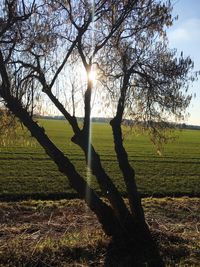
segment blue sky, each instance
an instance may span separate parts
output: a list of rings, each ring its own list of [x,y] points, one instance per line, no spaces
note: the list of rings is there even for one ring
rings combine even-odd
[[[190,56],[194,63],[194,69],[198,71],[200,68],[200,0],[171,0],[174,7],[173,12],[173,16],[178,15],[178,20],[174,22],[174,25],[167,31],[168,33],[169,43],[170,47],[179,49],[177,51],[183,51],[184,56]],[[199,77],[199,81],[193,83],[190,87],[189,93],[196,94],[196,97],[192,99],[191,104],[188,110],[190,114],[186,122],[190,124],[200,125],[200,75]]]

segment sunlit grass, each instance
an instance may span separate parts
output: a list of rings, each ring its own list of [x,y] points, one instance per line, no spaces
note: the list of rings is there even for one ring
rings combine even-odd
[[[185,130],[176,132],[179,136],[176,141],[167,145],[164,149],[162,156],[159,156],[147,136],[139,134],[135,135],[131,133],[125,137],[125,145],[129,154],[130,161],[136,171],[136,177],[138,184],[139,191],[145,195],[200,195],[200,131],[196,130]],[[33,146],[21,145],[17,142],[13,142],[14,145],[0,148],[0,195],[3,196],[13,197],[23,195],[23,196],[42,197],[48,198],[53,196],[57,198],[74,196],[75,192],[70,187],[66,178],[58,171],[56,166],[48,157],[37,143]],[[124,184],[116,160],[116,156],[114,150],[111,130],[109,124],[97,124],[93,123],[92,137],[95,148],[101,157],[103,166],[115,182],[122,193],[125,193]],[[87,169],[85,163],[84,155],[80,148],[71,142],[72,132],[68,124],[64,121],[42,120],[40,122],[44,127],[51,138],[64,152],[71,160],[75,165],[78,171],[85,177]],[[91,182],[92,186],[98,189],[95,179],[91,178]]]

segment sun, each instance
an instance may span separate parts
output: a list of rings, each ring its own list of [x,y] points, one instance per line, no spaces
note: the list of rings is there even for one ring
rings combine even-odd
[[[97,83],[97,73],[95,69],[93,68],[91,68],[91,70],[87,72],[84,68],[79,68],[81,69],[77,72],[80,73],[81,77],[81,80],[85,82],[90,82],[94,87]]]
[[[95,70],[92,70],[88,72],[88,78],[90,82],[92,82],[93,85],[95,85],[97,81],[97,77],[96,72]]]

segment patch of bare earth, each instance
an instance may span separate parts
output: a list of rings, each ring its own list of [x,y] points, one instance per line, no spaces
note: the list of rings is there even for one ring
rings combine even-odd
[[[89,210],[83,202],[78,200],[44,201],[31,201],[0,203],[0,266],[4,267],[25,266],[56,266],[60,267],[69,266],[103,266],[107,247],[109,240],[102,232],[101,227],[93,213]],[[161,252],[168,266],[200,266],[200,199],[180,198],[181,199],[169,198],[157,199],[153,198],[143,199],[143,202],[147,221],[158,244]]]

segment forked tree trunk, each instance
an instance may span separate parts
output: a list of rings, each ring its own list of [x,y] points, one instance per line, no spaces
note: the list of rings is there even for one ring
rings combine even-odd
[[[73,165],[68,159],[52,142],[47,136],[42,128],[35,122],[32,119],[28,113],[17,100],[10,96],[7,102],[7,107],[11,110],[13,114],[17,116],[23,123],[57,165],[60,171],[67,176],[71,185],[78,193],[80,197],[84,199],[90,208],[96,215],[106,234],[112,236],[112,248],[109,252],[106,262],[107,266],[164,266],[157,251],[157,249],[146,224],[141,222],[135,221],[133,217],[126,220],[125,219],[123,224],[118,220],[113,211],[113,209],[103,202],[87,184],[83,178],[77,173]],[[89,191],[90,195],[89,201],[86,196],[86,191]],[[122,265],[116,265],[118,261]],[[148,262],[149,262],[149,265],[142,265]]]
[[[116,216],[114,210],[99,198],[95,191],[90,188],[87,183],[76,170],[70,161],[54,144],[45,133],[44,129],[37,124],[18,100],[10,94],[10,85],[7,78],[6,70],[3,65],[2,68],[5,73],[3,83],[0,89],[0,95],[4,100],[8,109],[19,119],[37,140],[58,167],[59,171],[68,177],[70,185],[77,191],[80,197],[84,199],[89,207],[96,215],[106,234],[112,236],[114,248],[118,250],[119,261],[121,262],[121,266],[128,266],[126,263],[126,259],[127,253],[121,253],[127,251],[130,258],[130,266],[140,266],[145,262],[152,262],[152,264],[146,266],[163,266],[155,245],[152,239],[148,228],[143,220],[138,221],[129,213],[129,215],[121,221],[121,218]],[[93,164],[95,173],[98,174],[98,170],[100,158],[96,157],[98,163],[96,166],[94,160]],[[91,198],[87,198],[86,192],[89,192]],[[117,266],[115,261],[111,260],[111,262],[114,262],[114,266]],[[94,159],[97,154],[93,153]],[[112,194],[112,186],[110,189]],[[113,259],[116,257],[108,257]],[[116,251],[112,249],[111,251]]]
[[[79,127],[76,119],[67,112],[63,105],[59,101],[53,94],[50,90],[45,92],[51,100],[58,109],[64,116],[71,126],[74,133],[74,136],[71,138],[72,142],[79,146],[85,154],[85,159],[88,166],[91,170],[93,175],[96,177],[98,183],[103,194],[109,201],[113,209],[115,214],[122,223],[126,220],[126,218],[130,217],[130,213],[125,204],[119,192],[112,181],[108,175],[105,171],[101,163],[100,157],[92,145],[89,139],[89,125],[82,130]],[[88,150],[90,146],[91,162],[87,162],[88,160]],[[87,124],[91,124],[89,120],[87,120]]]
[[[36,139],[50,157],[56,164],[60,172],[67,176],[70,184],[72,188],[76,190],[80,198],[84,199],[91,210],[95,213],[103,228],[106,234],[112,236],[117,236],[120,231],[122,231],[122,228],[111,207],[110,207],[99,198],[93,189],[91,189],[85,180],[78,173],[73,165],[70,161],[54,144],[48,137],[45,133],[44,129],[35,122],[33,120],[29,114],[21,105],[16,99],[11,96],[7,95],[8,96],[2,95],[6,101],[6,105],[9,110],[20,120]],[[86,195],[86,191],[90,195],[89,199]]]

